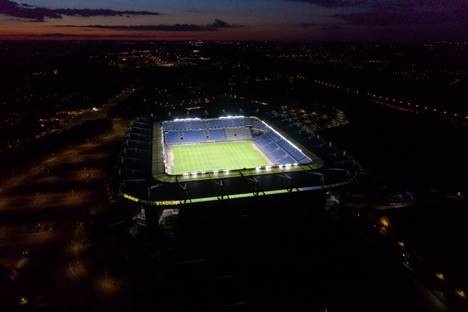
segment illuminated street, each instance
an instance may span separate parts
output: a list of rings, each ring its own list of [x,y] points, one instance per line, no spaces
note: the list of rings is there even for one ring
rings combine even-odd
[[[59,303],[65,294],[68,300],[82,300],[75,287],[94,289],[97,295],[112,296],[121,282],[113,281],[112,276],[100,277],[95,265],[87,256],[91,244],[88,240],[87,226],[82,219],[87,215],[97,215],[108,212],[110,202],[106,196],[106,165],[108,147],[122,137],[126,128],[122,121],[115,120],[112,131],[92,138],[83,143],[71,144],[69,148],[55,152],[48,157],[37,161],[34,167],[21,169],[12,176],[2,181],[0,199],[0,264],[9,270],[20,287],[12,295],[12,299],[21,295],[29,301],[23,305],[39,306],[45,302]]]

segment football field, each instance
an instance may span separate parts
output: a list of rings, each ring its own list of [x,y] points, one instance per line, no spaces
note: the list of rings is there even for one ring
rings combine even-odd
[[[176,145],[171,147],[168,152],[168,158],[171,174],[180,174],[192,172],[210,171],[217,170],[231,170],[248,168],[252,168],[271,164],[267,157],[263,155],[251,141],[233,141],[231,142],[204,143],[185,145]]]

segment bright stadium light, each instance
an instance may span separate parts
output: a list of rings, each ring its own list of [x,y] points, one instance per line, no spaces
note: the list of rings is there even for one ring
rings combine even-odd
[[[226,175],[230,173],[230,170],[224,170],[224,174],[226,174]]]
[[[187,173],[183,173],[184,178],[185,177],[187,177],[191,174],[189,173],[185,172]]]
[[[175,122],[179,122],[192,121],[201,120],[201,118],[195,117],[191,118],[176,118],[172,120]]]
[[[222,116],[218,118],[221,119],[234,119],[245,118],[245,116],[237,115],[233,116],[227,115],[229,116]]]

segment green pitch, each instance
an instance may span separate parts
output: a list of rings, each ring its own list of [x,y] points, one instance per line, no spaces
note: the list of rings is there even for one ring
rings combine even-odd
[[[235,141],[233,142],[205,143],[185,145],[177,145],[172,147],[168,152],[169,164],[171,168],[171,174],[180,174],[188,172],[194,172],[218,170],[231,170],[249,168],[254,168],[258,166],[264,166],[270,164],[269,160],[255,147],[253,142],[249,141]]]

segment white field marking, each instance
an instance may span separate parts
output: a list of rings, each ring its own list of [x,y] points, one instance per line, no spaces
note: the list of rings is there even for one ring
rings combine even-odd
[[[171,167],[175,166],[174,165],[174,156],[173,149],[171,148],[169,148],[166,155],[167,155],[168,162],[168,166]]]

